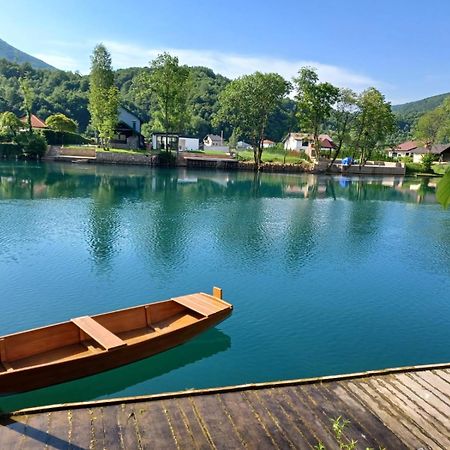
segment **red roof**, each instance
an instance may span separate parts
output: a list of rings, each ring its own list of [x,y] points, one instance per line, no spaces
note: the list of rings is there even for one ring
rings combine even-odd
[[[320,139],[320,144],[322,148],[327,148],[331,149],[335,147],[334,143],[329,139],[327,138],[323,139]]]
[[[40,129],[44,128],[48,128],[44,121],[43,121],[39,118],[33,114],[31,116],[31,122],[32,128]],[[19,119],[25,124],[27,124],[27,116],[24,116]]]
[[[399,151],[408,152],[418,147],[418,146],[417,142],[413,141],[407,141],[398,145],[397,150]]]

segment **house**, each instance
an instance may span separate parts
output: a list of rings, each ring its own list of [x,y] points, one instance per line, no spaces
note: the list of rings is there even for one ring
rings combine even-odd
[[[424,155],[428,153],[435,155],[437,161],[442,162],[450,162],[450,144],[436,144],[426,147],[417,147],[412,150],[411,151],[413,158],[413,163],[420,163]]]
[[[145,144],[144,139],[141,133],[141,128],[142,120],[131,111],[123,106],[119,106],[118,117],[118,122],[115,131],[115,135],[111,141],[111,143],[114,147],[121,148],[143,148]]]
[[[391,157],[407,157],[412,156],[412,151],[416,149],[420,145],[415,141],[410,141],[412,140],[401,143],[396,148],[388,150],[388,155]]]
[[[238,141],[236,147],[239,150],[251,150],[253,149],[252,145],[247,143],[248,142],[242,141]]]
[[[292,151],[304,151],[308,156],[312,156],[314,147],[314,138],[312,134],[304,133],[289,133],[282,141],[284,145],[285,150]],[[326,134],[320,134],[319,139],[322,151],[331,151],[335,146],[334,142],[330,136]]]
[[[269,148],[274,146],[277,144],[273,141],[268,139],[264,139],[262,143],[262,147],[265,148]]]
[[[48,127],[44,121],[35,115],[31,113],[31,123],[32,129],[47,129]],[[26,125],[27,128],[28,126],[28,120],[27,115],[20,117],[20,121]]]
[[[220,136],[212,134],[208,134],[203,140],[204,151],[205,150],[214,150],[226,152],[229,152],[229,147],[228,145],[224,145],[224,141],[222,136]]]

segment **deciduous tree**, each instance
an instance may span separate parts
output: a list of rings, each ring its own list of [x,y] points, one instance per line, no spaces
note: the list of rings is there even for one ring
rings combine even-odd
[[[351,131],[354,123],[357,109],[357,95],[352,90],[344,88],[340,88],[338,98],[331,115],[332,129],[331,133],[335,144],[336,145],[333,157],[328,167],[330,168],[340,154],[341,151],[344,144],[349,144],[350,142]]]
[[[31,117],[33,105],[35,98],[35,94],[33,89],[27,77],[20,77],[19,82],[20,92],[22,96],[22,108],[26,114],[29,132],[31,135],[32,131]]]
[[[135,83],[135,88],[140,92],[140,96],[151,97],[154,101],[152,116],[152,129],[163,131],[166,135],[166,144],[168,143],[168,133],[181,132],[185,130],[189,121],[188,99],[190,90],[190,80],[188,67],[179,65],[178,58],[167,53],[164,53],[157,56],[157,58],[151,62],[150,71],[141,72]],[[169,151],[168,144],[165,149]]]
[[[118,121],[119,95],[118,89],[114,84],[114,74],[112,68],[111,56],[106,48],[103,44],[99,44],[94,49],[91,59],[90,86],[89,95],[89,111],[91,115],[91,124],[96,131],[103,145],[108,147]]]
[[[263,149],[262,142],[265,136],[270,115],[280,107],[282,101],[291,90],[291,85],[279,75],[275,73],[266,73],[257,72],[253,74],[243,76],[231,82],[219,96],[219,109],[214,119],[214,123],[228,123],[233,127],[236,134],[250,142],[253,147],[255,164],[257,169],[261,166]]]
[[[323,127],[331,115],[332,108],[338,99],[339,93],[339,89],[328,82],[320,82],[316,70],[310,67],[304,67],[300,69],[298,78],[294,78],[294,82],[297,92],[296,98],[297,102],[297,116],[302,130],[313,134],[314,142],[314,154],[317,159],[319,156],[321,147],[319,137]]]
[[[72,132],[72,133],[76,132],[78,124],[73,120],[61,113],[57,113],[50,116],[46,119],[46,123],[48,127],[54,130],[62,132]]]
[[[386,137],[393,131],[395,124],[395,118],[392,112],[390,103],[385,101],[385,97],[376,88],[369,88],[361,93],[358,97],[357,102],[358,111],[355,118],[355,125],[353,145],[355,152],[360,154],[360,165],[365,165],[374,150],[385,147]]]
[[[2,114],[0,114],[0,130],[6,132],[15,137],[17,133],[23,125],[19,118],[12,112],[5,112]]]

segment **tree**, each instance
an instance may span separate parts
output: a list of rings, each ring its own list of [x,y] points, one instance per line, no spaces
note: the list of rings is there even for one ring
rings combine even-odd
[[[435,143],[450,141],[450,97],[444,100],[443,104],[432,110],[422,115],[419,119],[414,130],[414,135],[417,140],[422,142],[426,145],[431,145]]]
[[[336,145],[334,154],[328,168],[332,168],[331,167],[339,155],[344,144],[350,143],[350,136],[357,109],[356,102],[357,104],[357,96],[352,90],[343,88],[339,90],[337,102],[331,114],[332,128],[332,136]]]
[[[0,130],[5,131],[11,135],[15,137],[17,133],[23,125],[19,118],[12,112],[6,112],[0,115]]]
[[[355,118],[354,140],[353,141],[354,152],[360,152],[360,165],[363,166],[370,157],[373,151],[378,148],[384,148],[387,136],[393,131],[395,124],[395,118],[392,112],[390,103],[385,101],[384,97],[376,88],[369,88],[361,93],[358,97],[357,102],[358,111]]]
[[[89,93],[89,111],[91,115],[91,122],[94,129],[97,132],[103,146],[108,147],[118,121],[119,95],[119,90],[114,84],[114,74],[112,68],[111,56],[103,44],[99,44],[94,49],[91,59],[90,86]]]
[[[320,132],[331,114],[333,106],[338,99],[339,93],[339,89],[327,82],[320,82],[316,70],[309,67],[302,67],[299,72],[299,76],[293,80],[297,90],[296,100],[297,102],[297,116],[299,120],[301,129],[313,134],[314,142],[314,149],[315,157],[319,158],[321,145],[319,139]]]
[[[46,123],[48,127],[54,130],[62,132],[69,132],[73,133],[76,132],[78,124],[74,120],[69,118],[62,113],[58,113],[50,116],[46,119]]]
[[[280,106],[282,101],[291,89],[291,85],[279,75],[275,73],[266,73],[256,72],[252,74],[243,76],[232,81],[222,92],[219,96],[219,109],[212,122],[216,124],[225,122],[233,127],[236,134],[250,142],[253,146],[255,165],[258,171],[261,164],[263,151],[262,142],[265,137],[269,118]]]
[[[142,72],[136,81],[136,87],[140,92],[140,96],[152,97],[154,100],[154,109],[152,115],[152,126],[154,130],[160,130],[164,132],[166,136],[166,151],[169,151],[168,138],[169,133],[184,131],[189,121],[188,100],[190,90],[189,69],[185,66],[180,66],[178,58],[167,53],[159,54],[151,63],[149,72]]]
[[[35,93],[31,86],[29,79],[22,76],[19,80],[19,84],[20,90],[22,97],[22,108],[26,114],[29,132],[31,135],[32,131],[31,117],[33,105],[35,98]]]

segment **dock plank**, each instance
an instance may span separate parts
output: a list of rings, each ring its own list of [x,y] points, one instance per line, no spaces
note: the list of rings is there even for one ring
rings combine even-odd
[[[412,448],[450,448],[450,371],[448,366],[443,367],[411,368],[407,370],[394,369],[382,372],[224,388],[113,400],[67,405],[57,405],[21,412],[0,418],[0,448],[18,448],[22,449],[51,448],[79,450],[84,449],[199,449],[257,449],[314,448],[321,442],[328,449],[338,448],[338,444],[332,429],[332,421],[338,417],[349,421],[343,432],[346,442],[358,440],[358,448],[383,448],[401,450]]]

